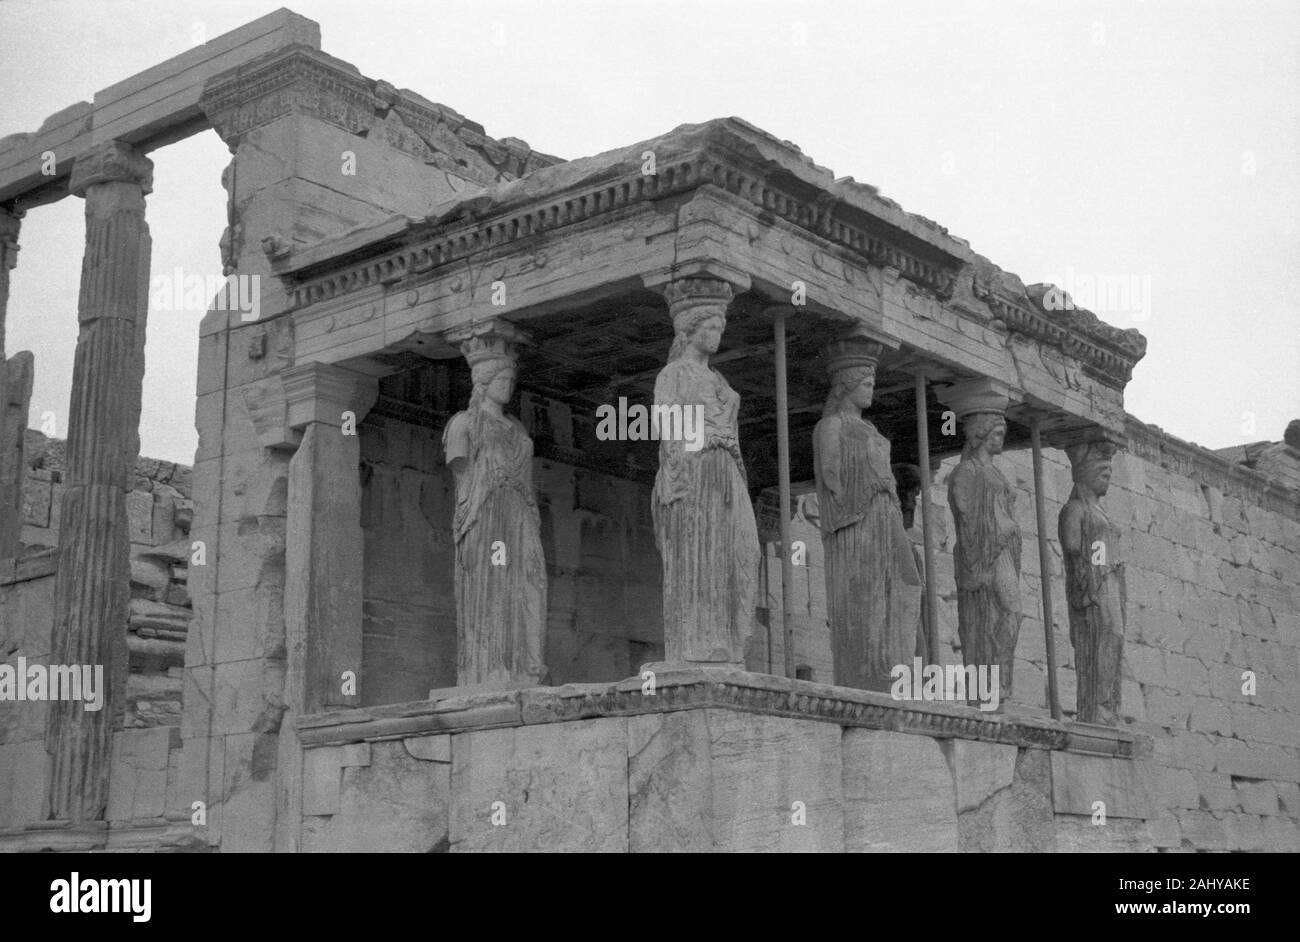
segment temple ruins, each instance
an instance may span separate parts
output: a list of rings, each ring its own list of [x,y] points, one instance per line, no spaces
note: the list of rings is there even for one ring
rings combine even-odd
[[[1147,342],[998,267],[946,230],[737,117],[685,125],[591,158],[555,158],[322,52],[317,24],[283,9],[112,86],[0,145],[0,665],[101,665],[104,708],[34,696],[25,676],[0,670],[0,850],[217,851],[1300,851],[1300,433],[1220,453],[1181,441],[1125,412],[1123,394]],[[202,322],[194,415],[200,441],[191,467],[141,458],[138,438],[150,265],[151,151],[200,132],[229,146],[223,288]],[[66,443],[25,428],[36,354],[3,350],[8,288],[25,214],[70,195],[85,200],[86,225],[77,346]],[[626,400],[656,415],[655,434],[598,435],[599,416]],[[964,696],[914,696],[931,667],[970,679]],[[976,676],[997,683],[997,702],[978,702]]]

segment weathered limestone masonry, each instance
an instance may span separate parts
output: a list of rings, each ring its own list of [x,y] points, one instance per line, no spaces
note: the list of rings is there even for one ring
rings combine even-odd
[[[179,732],[185,640],[191,617],[187,580],[191,552],[188,532],[193,514],[188,467],[142,458],[136,464],[125,501],[131,554],[129,616],[122,632],[129,657],[122,716],[114,729],[106,817],[117,824],[112,840],[119,846],[156,845],[165,824],[164,802],[176,799],[181,757]],[[29,430],[26,443],[26,472],[22,495],[24,556],[0,565],[0,656],[12,665],[20,655],[30,663],[48,664],[52,632],[61,500],[66,484],[66,444]],[[48,785],[48,762],[44,739],[48,702],[10,703],[0,710],[0,832],[43,821]],[[61,843],[46,830],[39,840]]]
[[[0,702],[0,848],[14,850],[540,850],[1300,850],[1300,435],[1220,454],[1175,440],[1125,413],[1122,391],[1147,348],[1143,336],[1044,302],[1052,286],[1024,284],[945,231],[736,117],[685,127],[613,152],[564,162],[323,54],[317,25],[284,9],[107,89],[29,134],[0,139],[0,302],[5,301],[22,212],[76,192],[87,198],[87,247],[68,445],[24,433],[31,355],[0,359],[0,658],[6,664],[93,660],[119,672],[100,714],[71,703]],[[835,685],[811,440],[830,388],[823,351],[847,335],[871,345],[876,460],[932,470],[909,540],[928,547],[939,661],[963,662],[953,561],[959,536],[945,496],[962,447],[953,416],[1004,416],[1005,452],[989,445],[1004,532],[1019,531],[1019,577],[1000,561],[996,623],[1018,618],[1014,692],[998,713]],[[475,378],[458,344],[485,331],[523,338],[493,398],[527,433],[543,565],[514,583],[544,602],[546,686],[457,687],[456,494],[442,443],[444,426],[470,401]],[[143,212],[151,149],[211,128],[230,146],[222,266],[258,292],[255,313],[222,292],[200,327],[194,471],[135,459],[149,247]],[[1071,490],[1067,446],[1120,447],[1103,511],[1117,529],[1125,635],[1116,725],[1081,724],[1056,519]],[[657,533],[651,511],[661,443],[598,432],[598,407],[654,402],[656,377],[676,370],[682,389],[713,389],[708,459],[691,494],[719,525],[703,531],[681,510]],[[677,549],[675,533],[736,567],[735,579],[666,584],[657,537]],[[665,613],[708,609],[726,643],[682,654],[665,640]],[[1049,595],[1062,713],[1050,703],[1042,595]],[[708,317],[668,315],[704,290]],[[484,478],[527,480],[523,461]],[[59,156],[54,176],[39,172],[46,150]],[[1046,470],[1035,489],[1029,447]],[[892,566],[913,550],[895,539]]]

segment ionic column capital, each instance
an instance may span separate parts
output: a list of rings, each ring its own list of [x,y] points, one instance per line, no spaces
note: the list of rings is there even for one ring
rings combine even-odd
[[[75,161],[70,178],[69,189],[74,195],[85,197],[89,188],[97,185],[116,182],[133,183],[141,187],[142,195],[152,193],[153,162],[131,145],[116,140],[106,142]]]

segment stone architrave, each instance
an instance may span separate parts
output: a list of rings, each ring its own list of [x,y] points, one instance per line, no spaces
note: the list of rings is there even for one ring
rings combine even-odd
[[[102,819],[106,810],[111,739],[126,677],[126,633],[130,592],[130,544],[125,500],[138,453],[151,242],[145,215],[145,197],[152,187],[152,162],[129,145],[112,140],[76,161],[71,176],[70,191],[85,198],[86,238],[78,312],[80,328],[74,361],[55,593],[55,612],[50,660],[52,664],[103,666],[104,708],[88,712],[78,700],[52,700],[45,735],[51,758],[50,817],[77,823]]]
[[[835,685],[888,692],[894,666],[911,662],[916,646],[920,580],[912,549],[905,530],[890,461],[890,442],[861,414],[872,402],[877,362],[884,346],[860,337],[834,341],[825,353],[832,386],[813,436],[814,461],[823,544]]]
[[[1074,649],[1077,678],[1077,719],[1082,722],[1114,726],[1120,721],[1121,681],[1125,623],[1124,600],[1124,566],[1119,554],[1119,531],[1102,508],[1101,499],[1108,490],[1116,444],[1104,439],[1071,444],[1065,449],[1071,463],[1074,487],[1058,518],[1058,533],[1063,552],[1071,645]]]
[[[657,544],[663,560],[665,657],[668,662],[693,662],[741,667],[744,661],[744,639],[753,631],[760,552],[756,521],[748,491],[739,442],[738,417],[740,398],[719,371],[709,366],[709,357],[718,350],[733,292],[727,281],[705,277],[674,280],[664,290],[676,334],[667,363],[655,382],[655,412],[681,418],[675,430],[660,427],[660,462],[651,502]]]
[[[502,411],[512,398],[517,376],[517,349],[526,338],[506,321],[492,320],[448,332],[447,341],[458,345],[472,370],[473,390],[468,406],[449,420],[442,438],[445,458],[455,477],[456,503],[453,526],[458,637],[457,677],[459,685],[539,685],[549,676],[545,662],[548,584],[532,470],[533,442],[518,419]]]
[[[1012,694],[1012,668],[1022,615],[1019,583],[1022,540],[1014,515],[1014,490],[993,460],[1002,450],[1006,432],[1005,412],[1010,401],[1005,390],[988,380],[973,380],[938,392],[939,400],[952,407],[963,427],[965,442],[960,460],[949,479],[948,498],[955,525],[954,569],[958,598],[958,632],[965,666],[988,669],[997,665],[1000,699],[1004,704]]]

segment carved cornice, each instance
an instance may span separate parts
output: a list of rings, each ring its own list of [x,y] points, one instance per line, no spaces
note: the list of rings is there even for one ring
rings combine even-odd
[[[332,258],[327,245],[298,261],[291,257],[278,262],[273,269],[293,284],[295,305],[301,307],[384,283],[405,290],[407,282],[476,254],[494,251],[572,226],[607,218],[616,226],[629,208],[707,188],[724,190],[751,208],[761,223],[789,225],[817,236],[867,265],[889,268],[943,302],[952,298],[960,277],[972,278],[971,291],[1006,328],[1058,349],[1081,362],[1083,370],[1103,385],[1122,389],[1145,350],[1146,340],[1135,330],[1114,329],[1086,311],[1049,311],[1026,295],[1019,296],[975,273],[977,255],[931,222],[907,215],[866,187],[849,181],[821,181],[818,169],[799,174],[755,150],[779,150],[796,170],[803,165],[797,151],[732,118],[675,131],[657,140],[533,173],[517,183],[460,200],[421,223],[376,232],[375,240],[359,252],[353,239]],[[648,149],[656,153],[657,173],[644,174],[642,153]],[[960,304],[953,308],[964,317],[980,317]]]
[[[659,200],[709,185],[725,190],[747,202],[763,217],[777,217],[828,240],[869,263],[895,267],[901,276],[945,299],[952,295],[961,261],[936,247],[904,249],[902,241],[918,241],[902,237],[895,243],[873,229],[870,217],[840,200],[795,195],[806,187],[793,185],[757,162],[748,162],[706,137],[677,153],[665,149],[656,174],[643,174],[638,144],[636,160],[593,175],[600,183],[579,181],[532,200],[514,200],[506,190],[499,199],[491,193],[462,200],[438,216],[372,246],[368,257],[326,274],[295,269],[292,260],[276,267],[276,272],[297,278],[296,303],[301,306],[345,294],[378,282],[392,282],[429,271],[477,253],[624,210],[629,205]]]
[[[528,725],[694,709],[725,709],[946,738],[961,738],[1043,749],[1062,749],[1133,759],[1151,754],[1151,738],[1123,730],[1058,723],[1048,719],[991,714],[950,703],[897,701],[884,694],[734,670],[684,669],[663,665],[646,665],[656,671],[655,693],[644,693],[641,677],[610,684],[572,684],[554,688],[541,687],[304,716],[297,721],[299,739],[307,747],[396,738],[427,733]]]
[[[152,192],[153,162],[130,145],[119,141],[109,141],[97,147],[89,153],[76,159],[70,176],[69,191],[75,195],[84,197],[89,187],[96,185],[115,182],[125,182],[138,184],[146,195]]]
[[[1081,361],[1085,373],[1107,386],[1122,389],[1131,378],[1133,368],[1146,352],[1146,338],[1134,328],[1122,330],[1101,321],[1092,312],[1081,309],[1052,311],[1041,302],[1045,291],[1030,291],[1025,298],[1012,297],[989,281],[976,277],[972,285],[973,295],[987,305],[994,318],[1001,321],[1011,332],[1023,334],[1060,349],[1067,355]],[[1047,288],[1037,284],[1034,289]]]
[[[277,50],[248,65],[214,77],[204,88],[200,105],[222,139],[234,151],[245,133],[291,114],[303,114],[334,125],[350,133],[377,140],[426,163],[437,164],[458,175],[487,184],[505,180],[557,162],[556,158],[532,151],[525,143],[514,138],[498,141],[488,137],[478,125],[449,108],[422,99],[387,82],[370,80],[348,63],[301,44]]]

